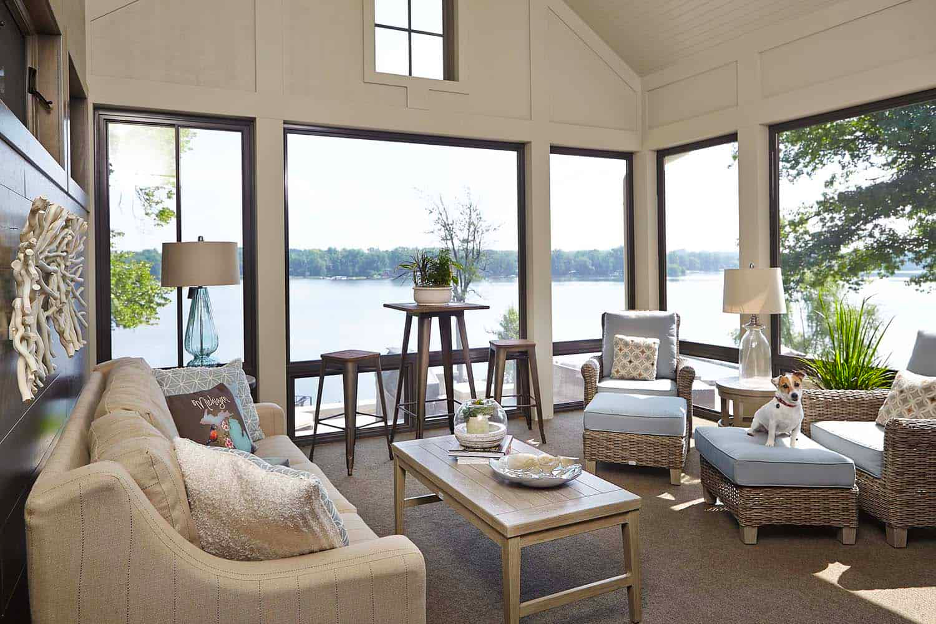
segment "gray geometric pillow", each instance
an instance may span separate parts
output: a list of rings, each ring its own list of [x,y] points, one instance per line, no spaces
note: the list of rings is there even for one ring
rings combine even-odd
[[[227,385],[236,399],[249,436],[255,442],[264,438],[259,422],[259,417],[254,404],[241,360],[237,359],[223,366],[217,367],[188,367],[164,370],[155,368],[154,373],[158,384],[165,395],[170,396],[208,390],[222,383]]]
[[[235,448],[221,447],[205,447],[213,451],[228,453],[246,459],[263,470],[297,478],[302,478],[320,483],[319,479],[313,474],[284,466],[271,464],[257,456]],[[339,531],[344,546],[349,546],[349,538],[339,513],[327,494],[325,487],[320,487],[320,499],[331,518],[335,523]]]

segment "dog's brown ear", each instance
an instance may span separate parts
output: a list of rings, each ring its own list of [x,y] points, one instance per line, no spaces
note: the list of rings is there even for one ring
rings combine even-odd
[[[781,375],[777,377],[773,378],[772,377],[771,382],[775,387],[779,388],[780,381],[781,379]]]
[[[791,373],[793,377],[794,377],[801,381],[807,377],[806,373],[804,371],[800,370],[799,371],[795,371]]]

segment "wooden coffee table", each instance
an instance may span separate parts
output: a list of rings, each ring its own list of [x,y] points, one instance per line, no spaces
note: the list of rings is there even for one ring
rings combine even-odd
[[[443,501],[500,546],[502,550],[504,620],[506,624],[517,624],[521,617],[621,588],[626,588],[631,622],[639,622],[641,617],[640,575],[638,545],[638,517],[641,498],[586,471],[569,485],[542,490],[501,482],[488,465],[460,465],[448,455],[448,449],[458,444],[452,435],[393,443],[394,462],[395,532],[402,535],[404,531],[404,508]],[[621,526],[623,539],[623,574],[525,602],[520,603],[520,560],[523,547],[613,526]],[[405,480],[408,473],[434,493],[405,498]],[[512,452],[541,453],[537,449],[516,440],[512,443]]]

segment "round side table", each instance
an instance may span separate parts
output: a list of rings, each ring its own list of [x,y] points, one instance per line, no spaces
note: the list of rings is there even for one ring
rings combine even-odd
[[[729,426],[746,427],[750,426],[755,412],[775,395],[776,389],[769,380],[759,383],[753,383],[749,381],[743,383],[736,377],[718,379],[715,384],[721,400],[721,419],[718,426]],[[729,400],[733,403],[731,411],[729,409]]]

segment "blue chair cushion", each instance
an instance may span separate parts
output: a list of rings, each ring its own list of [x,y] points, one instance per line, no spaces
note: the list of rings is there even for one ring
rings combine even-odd
[[[853,460],[857,468],[862,470],[878,478],[882,478],[883,470],[883,464],[885,428],[872,421],[849,422],[839,421],[824,421],[811,424],[810,435],[814,441]]]
[[[610,372],[612,366],[614,353],[613,343],[615,335],[621,335],[660,339],[656,377],[660,379],[676,379],[676,371],[678,354],[676,313],[660,311],[631,311],[629,312],[605,312],[602,317],[603,334],[602,339],[602,361],[604,370]]]
[[[852,488],[855,482],[855,464],[851,459],[837,452],[828,449],[811,440],[804,434],[800,434],[795,448],[789,448],[790,436],[777,436],[774,447],[765,446],[766,432],[749,437],[743,427],[700,427],[695,430],[695,445],[700,454],[727,478],[737,485],[757,487],[817,487]]]
[[[686,431],[687,405],[685,399],[678,397],[622,394],[610,392],[603,392],[597,394],[585,409],[584,428],[590,431],[605,431],[634,434],[668,436],[684,436]]]
[[[677,385],[675,380],[664,378],[659,378],[652,380],[614,379],[610,377],[605,377],[598,382],[597,387],[597,393],[606,392],[624,394],[649,395],[652,396],[676,396],[677,390]]]

